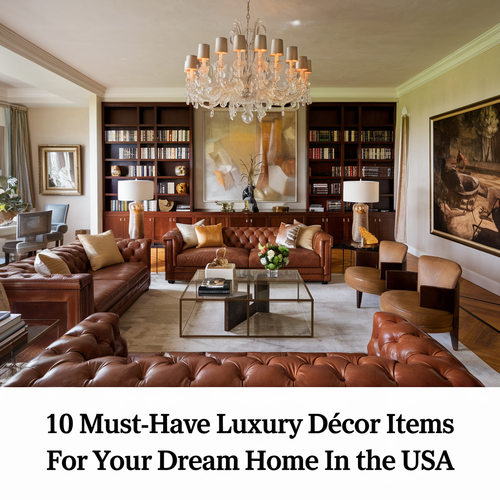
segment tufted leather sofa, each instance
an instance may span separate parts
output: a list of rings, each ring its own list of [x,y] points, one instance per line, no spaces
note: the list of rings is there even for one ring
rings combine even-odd
[[[81,243],[77,241],[50,249],[55,253],[68,265],[72,275],[53,275],[45,276],[37,273],[34,266],[35,257],[31,257],[0,267],[0,281],[4,287],[10,303],[11,311],[15,313],[21,313],[24,319],[60,319],[60,331],[65,332],[94,312],[114,312],[122,315],[140,295],[149,289],[151,278],[150,272],[151,266],[151,239],[125,239],[117,238],[117,245],[125,262],[92,271],[88,258]]]
[[[477,387],[482,385],[455,357],[431,337],[401,317],[387,313],[379,312],[374,315],[372,336],[368,346],[368,353],[302,353],[298,352],[208,353],[176,352],[156,355],[128,356],[126,344],[119,331],[119,317],[110,313],[100,313],[92,315],[61,337],[35,358],[22,370],[6,382],[5,386],[60,387],[65,386],[88,387],[387,387],[447,387],[458,386]]]
[[[224,245],[226,249],[226,257],[230,263],[234,263],[237,269],[263,269],[258,254],[258,244],[264,245],[268,243],[274,244],[280,227],[222,227]],[[170,282],[191,280],[197,269],[204,269],[207,264],[213,261],[218,247],[198,248],[189,248],[183,251],[183,239],[180,231],[176,228],[164,234],[163,243],[165,250],[165,279]],[[290,249],[288,269],[298,270],[302,278],[306,281],[320,281],[327,284],[331,278],[331,251],[333,243],[333,237],[324,231],[319,231],[314,235],[312,244],[313,250],[301,248],[294,248]]]

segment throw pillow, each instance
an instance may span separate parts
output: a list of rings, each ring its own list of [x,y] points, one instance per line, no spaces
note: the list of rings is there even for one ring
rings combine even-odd
[[[37,254],[34,265],[37,273],[43,275],[62,274],[67,275],[72,274],[66,263],[55,253],[48,249],[46,249]]]
[[[276,238],[276,244],[279,246],[284,246],[288,248],[296,248],[296,241],[300,226],[293,224],[285,224],[283,221],[280,226],[278,234]]]
[[[224,246],[222,232],[222,224],[220,223],[216,225],[195,227],[196,235],[197,233],[198,243],[197,248],[210,247],[218,246],[219,247]]]
[[[103,233],[95,235],[89,235],[79,234],[79,240],[82,244],[89,260],[93,271],[112,265],[125,262],[124,261],[123,257],[116,243],[113,231],[109,230]]]
[[[297,247],[300,247],[311,250],[313,249],[312,245],[312,241],[315,233],[322,229],[320,225],[307,226],[303,224],[298,221],[294,220],[294,224],[298,224],[300,228],[297,238]]]
[[[196,247],[198,243],[198,238],[194,227],[204,226],[204,219],[193,224],[195,225],[176,223],[177,227],[181,233],[184,243],[182,251],[188,248]]]

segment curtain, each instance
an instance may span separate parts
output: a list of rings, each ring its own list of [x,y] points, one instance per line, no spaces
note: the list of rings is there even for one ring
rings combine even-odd
[[[18,190],[19,194],[25,203],[29,203],[33,208],[33,185],[29,135],[27,115],[27,109],[13,106],[11,106],[7,113],[7,125],[11,150],[10,161],[11,161],[10,174],[18,179]]]
[[[404,107],[402,117],[400,155],[400,166],[398,182],[395,231],[395,240],[399,242],[406,243],[407,239],[407,182],[408,160],[409,134],[409,116],[407,113],[406,107]]]

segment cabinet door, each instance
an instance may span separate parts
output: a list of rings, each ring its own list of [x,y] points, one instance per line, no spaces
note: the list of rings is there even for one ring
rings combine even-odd
[[[309,226],[312,225],[320,225],[323,230],[327,232],[327,221],[325,216],[308,215],[307,214],[305,223]]]
[[[303,222],[304,216],[298,216],[290,214],[285,213],[277,214],[272,215],[268,215],[267,219],[267,223],[268,227],[279,227],[283,221],[286,224],[293,224],[294,220],[298,220],[299,222]]]
[[[248,216],[248,226],[251,227],[267,227],[267,216],[263,214],[249,213]]]
[[[127,212],[117,214],[107,214],[104,216],[103,227],[104,231],[112,229],[115,238],[129,238],[128,225],[129,227],[129,217]]]
[[[394,233],[395,213],[393,212],[391,213],[387,213],[371,214],[369,217],[369,231],[376,236],[379,241],[386,240],[394,241]]]
[[[338,245],[345,239],[344,232],[344,221],[343,223],[344,216],[337,216],[329,215],[327,218],[326,232],[332,236],[334,240],[334,245]]]

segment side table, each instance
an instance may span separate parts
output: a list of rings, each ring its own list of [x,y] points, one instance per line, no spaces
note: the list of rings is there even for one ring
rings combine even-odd
[[[345,250],[349,250],[353,251],[363,249],[363,250],[374,251],[378,252],[379,248],[379,243],[373,244],[364,244],[363,241],[357,242],[351,239],[352,240],[343,240],[338,247],[342,249],[342,262],[343,260],[342,269],[345,274]],[[352,258],[352,254],[351,252],[350,261],[350,265],[353,265]]]

